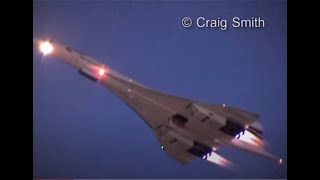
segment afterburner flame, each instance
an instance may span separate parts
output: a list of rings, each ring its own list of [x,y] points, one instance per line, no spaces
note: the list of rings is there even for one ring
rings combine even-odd
[[[245,132],[244,130],[244,134],[239,137],[239,140],[243,141],[252,145],[259,146],[264,146],[264,144],[263,140],[259,138],[250,132],[246,130]]]
[[[52,53],[53,49],[54,49],[51,43],[47,41],[43,42],[41,42],[39,46],[40,51],[44,54],[42,55],[46,55]]]
[[[231,168],[233,164],[233,163],[225,158],[214,152],[211,152],[211,155],[207,157],[207,159],[206,160],[210,162],[214,163],[220,166],[227,168]]]

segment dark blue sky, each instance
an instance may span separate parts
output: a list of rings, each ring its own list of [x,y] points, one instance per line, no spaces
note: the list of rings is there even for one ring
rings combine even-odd
[[[86,1],[33,1],[33,35],[39,37],[50,37],[101,60],[116,70],[153,88],[172,94],[214,103],[225,103],[259,113],[261,121],[264,125],[265,137],[269,143],[268,149],[286,160],[287,151],[287,32],[286,1],[199,1],[152,2],[148,1],[137,2],[125,1],[118,2]],[[199,159],[187,165],[182,165],[172,159],[160,149],[160,145],[152,131],[140,118],[119,99],[103,86],[94,83],[79,75],[75,69],[54,58],[49,57],[41,60],[38,51],[34,50],[33,66],[34,126],[34,177],[41,178],[67,177],[74,178],[287,178],[286,164],[282,167],[270,160],[229,147],[220,148],[220,153],[237,164],[238,168],[233,172]],[[237,29],[230,27],[225,31],[218,29],[201,29],[194,27],[187,29],[182,27],[181,20],[185,15],[195,19],[199,17],[227,19],[230,23],[233,16],[245,18],[260,17],[266,21],[266,27],[253,29]]]

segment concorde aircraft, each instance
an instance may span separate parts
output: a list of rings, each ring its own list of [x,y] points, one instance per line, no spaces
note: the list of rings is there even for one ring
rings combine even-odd
[[[78,69],[80,74],[95,82],[99,83],[111,90],[116,95],[120,98],[144,120],[152,130],[160,142],[162,148],[174,159],[184,164],[199,158],[203,159],[224,167],[232,167],[232,162],[217,153],[217,149],[223,145],[228,145],[265,157],[270,158],[281,164],[283,160],[275,156],[267,151],[266,149],[262,126],[258,120],[259,116],[258,114],[224,104],[217,104],[198,101],[171,95],[152,89],[121,74],[115,71],[108,66],[68,46],[59,43],[53,40],[34,38],[32,43],[44,56],[51,55]]]

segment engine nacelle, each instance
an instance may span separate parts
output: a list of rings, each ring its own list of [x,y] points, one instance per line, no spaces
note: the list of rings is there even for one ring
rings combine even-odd
[[[194,155],[202,158],[205,159],[207,158],[210,153],[211,155],[212,149],[213,148],[211,148],[206,145],[196,141],[194,141],[192,148],[189,149],[188,152]]]
[[[239,124],[234,121],[230,119],[227,119],[226,123],[220,130],[225,133],[231,136],[238,138],[240,137],[241,133],[243,134],[245,130],[245,126],[244,128],[241,124]]]

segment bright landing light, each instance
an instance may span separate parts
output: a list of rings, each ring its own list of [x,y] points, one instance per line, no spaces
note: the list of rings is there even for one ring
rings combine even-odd
[[[53,50],[53,48],[52,44],[51,44],[47,41],[40,43],[39,50],[40,48],[40,50],[43,54],[44,55],[50,54]]]

